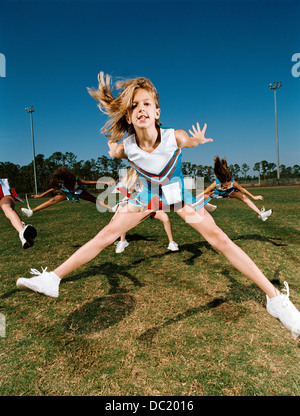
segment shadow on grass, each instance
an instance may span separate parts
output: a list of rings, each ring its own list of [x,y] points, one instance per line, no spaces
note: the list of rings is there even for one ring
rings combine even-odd
[[[135,306],[135,301],[134,297],[128,294],[120,293],[105,296],[95,299],[91,302],[85,304],[70,314],[65,323],[65,329],[70,332],[75,332],[79,334],[89,334],[101,331],[116,324],[126,317],[127,315],[131,313]]]
[[[179,322],[187,318],[196,314],[202,313],[215,308],[223,304],[226,300],[221,298],[217,298],[205,305],[201,305],[201,306],[189,309],[183,313],[180,313],[173,317],[167,320],[163,323],[147,330],[143,334],[138,337],[138,340],[144,342],[151,344],[154,338],[160,330],[175,323]]]
[[[157,239],[157,237],[152,237],[150,236],[146,237],[136,233],[134,234],[126,234],[126,239],[128,242],[137,241],[144,241],[149,242],[158,240]],[[72,247],[77,248],[79,248],[83,245],[79,244],[74,244],[76,245],[72,245]]]
[[[126,234],[126,239],[128,242],[133,241],[157,241],[157,236],[150,236],[146,237],[142,235],[135,233],[133,234]]]
[[[162,329],[185,319],[193,315],[206,312],[219,306],[226,302],[232,302],[237,305],[250,300],[260,303],[265,300],[265,296],[259,287],[254,283],[247,288],[232,277],[229,269],[225,268],[219,273],[229,280],[230,285],[230,289],[228,293],[226,293],[226,298],[217,298],[205,305],[189,309],[186,311],[177,315],[154,327],[149,329],[139,336],[138,340],[151,344],[154,338],[158,333]],[[233,318],[232,314],[233,310],[228,309],[230,314],[227,319],[231,320],[240,317],[244,312],[239,309]],[[279,271],[276,269],[272,284],[280,283],[278,276]],[[222,319],[226,320],[226,316]]]
[[[258,234],[249,234],[247,235],[243,235],[238,237],[232,238],[233,241],[244,240],[252,240],[256,241],[267,242],[272,244],[275,246],[279,247],[283,246],[287,246],[287,244],[279,243],[278,243],[272,240],[283,240],[280,238],[270,237],[266,237],[262,235]]]
[[[97,275],[102,276],[104,275],[111,287],[109,293],[115,293],[120,291],[120,278],[126,277],[131,280],[134,286],[143,287],[145,284],[140,283],[138,279],[133,275],[127,271],[123,267],[111,262],[107,262],[100,265],[101,266],[96,266],[90,267],[87,271],[78,273],[69,277],[63,279],[61,284],[82,279],[85,279]]]
[[[184,263],[189,265],[193,265],[195,260],[203,254],[203,252],[200,248],[205,248],[210,251],[216,253],[218,252],[206,241],[202,241],[200,242],[193,243],[187,244],[183,244],[179,246],[179,253],[180,252],[186,251],[190,253],[192,253],[192,255],[189,259],[185,260],[183,260]],[[138,260],[132,262],[132,266],[137,265],[142,263],[143,261],[151,259],[156,259],[171,255],[175,255],[178,252],[168,251],[159,254],[151,255],[153,256],[144,257]]]
[[[13,295],[17,292],[21,292],[20,291],[19,289],[14,289],[10,291],[5,293],[4,294],[0,296],[0,299],[3,299],[8,298]]]

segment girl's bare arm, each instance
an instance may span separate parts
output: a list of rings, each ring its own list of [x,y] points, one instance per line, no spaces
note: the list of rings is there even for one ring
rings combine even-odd
[[[108,141],[109,151],[110,152],[108,152],[110,156],[119,159],[127,159],[127,156],[124,150],[124,144],[123,142],[119,143]]]
[[[52,188],[39,195],[33,194],[35,195],[30,195],[34,198],[41,198],[57,190],[54,188]]]
[[[243,193],[251,197],[252,199],[257,200],[263,200],[263,197],[260,195],[255,196],[252,194],[250,192],[235,181],[233,181],[233,186]]]
[[[196,124],[197,127],[193,126],[192,125],[193,131],[189,130],[190,136],[183,130],[175,130],[175,137],[179,148],[189,148],[198,146],[199,144],[203,144],[208,142],[212,142],[214,140],[211,138],[205,138],[205,134],[207,126],[207,124],[204,124],[202,131],[198,122]]]

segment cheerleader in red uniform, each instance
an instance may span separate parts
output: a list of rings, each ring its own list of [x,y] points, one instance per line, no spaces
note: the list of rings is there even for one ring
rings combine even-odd
[[[20,197],[16,193],[15,189],[10,187],[8,179],[4,178],[5,179],[0,179],[0,207],[3,211],[5,215],[19,234],[19,237],[21,241],[23,249],[26,249],[32,246],[37,235],[36,229],[31,225],[26,225],[24,224],[15,210],[15,201],[22,201]]]

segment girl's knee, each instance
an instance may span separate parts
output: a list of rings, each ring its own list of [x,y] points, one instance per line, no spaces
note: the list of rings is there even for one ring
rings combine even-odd
[[[170,223],[170,220],[168,215],[163,211],[159,211],[154,214],[153,218],[157,219],[163,222],[164,223]]]
[[[221,251],[225,250],[231,242],[231,240],[229,238],[220,228],[216,227],[211,230],[209,241],[212,246],[218,250]]]
[[[111,225],[111,223],[110,223],[96,235],[93,240],[97,246],[102,249],[112,244],[119,236]]]

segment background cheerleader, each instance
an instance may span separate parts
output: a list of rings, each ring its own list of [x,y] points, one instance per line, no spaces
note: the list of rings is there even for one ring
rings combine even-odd
[[[103,183],[109,185],[115,181],[87,181],[78,178],[64,166],[59,166],[54,172],[50,180],[49,185],[52,187],[40,195],[32,195],[33,198],[42,198],[51,193],[57,191],[60,193],[42,204],[32,209],[28,206],[27,208],[21,208],[21,210],[28,218],[37,212],[47,208],[57,203],[64,201],[68,199],[71,202],[79,202],[79,198],[96,204],[97,203],[111,211],[111,207],[98,199],[87,191],[85,185],[90,184]]]
[[[214,160],[214,171],[216,178],[214,182],[204,190],[205,191],[197,196],[200,196],[204,194],[213,198],[234,198],[239,200],[243,202],[251,209],[257,214],[262,221],[266,221],[270,217],[272,213],[272,208],[265,212],[264,208],[260,211],[256,206],[246,195],[250,196],[253,200],[263,200],[263,197],[260,195],[255,196],[233,179],[231,173],[228,168],[226,159],[224,157],[221,161],[218,155]]]
[[[5,215],[11,223],[18,233],[22,244],[22,248],[26,249],[32,246],[37,235],[36,229],[31,225],[25,225],[15,210],[15,201],[22,201],[20,197],[16,193],[15,189],[10,187],[8,178],[3,178],[5,179],[0,179],[0,209],[2,209]]]

